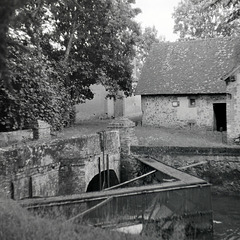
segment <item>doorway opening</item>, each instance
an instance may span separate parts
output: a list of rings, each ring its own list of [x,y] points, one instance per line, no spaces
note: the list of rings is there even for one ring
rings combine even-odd
[[[213,130],[218,131],[226,131],[227,129],[227,124],[226,107],[226,103],[216,103],[214,104],[213,105],[214,119],[214,123]]]
[[[14,185],[12,181],[10,184],[10,195],[11,199],[14,199]]]
[[[119,181],[116,174],[114,170],[108,170],[110,171],[104,170],[106,171],[103,171],[99,174],[95,175],[90,182],[87,188],[87,192],[99,191],[112,186],[119,184]]]

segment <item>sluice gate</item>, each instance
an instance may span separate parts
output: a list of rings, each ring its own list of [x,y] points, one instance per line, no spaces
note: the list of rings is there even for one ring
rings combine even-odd
[[[30,211],[53,218],[65,216],[66,221],[90,225],[114,230],[151,236],[161,239],[211,239],[213,231],[212,202],[211,204],[211,186],[207,182],[166,165],[152,158],[134,156],[141,162],[152,168],[145,177],[151,176],[155,179],[153,184],[131,187],[126,187],[130,181],[102,191],[84,193],[75,195],[37,199],[29,199],[21,200],[20,203]]]

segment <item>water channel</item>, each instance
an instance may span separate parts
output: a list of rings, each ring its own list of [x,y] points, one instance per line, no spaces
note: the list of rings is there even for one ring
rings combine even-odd
[[[212,196],[212,203],[214,214],[213,219],[214,217],[214,240],[239,240],[240,238],[240,196],[236,197],[230,196]]]

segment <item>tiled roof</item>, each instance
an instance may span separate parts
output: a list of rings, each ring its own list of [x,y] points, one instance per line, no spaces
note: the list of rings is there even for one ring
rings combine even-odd
[[[180,42],[164,42],[154,45],[147,59],[142,71],[136,91],[136,94],[144,95],[161,94],[199,94],[222,93],[226,93],[226,83],[222,80],[219,79],[226,75],[239,65],[240,61],[240,37],[236,37],[234,38],[220,38],[204,40],[200,40]]]

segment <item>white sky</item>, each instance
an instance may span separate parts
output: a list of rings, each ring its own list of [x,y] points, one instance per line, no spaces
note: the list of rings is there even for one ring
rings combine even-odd
[[[165,36],[167,41],[174,41],[177,39],[177,35],[173,33],[174,20],[172,18],[172,14],[174,9],[178,4],[182,0],[136,0],[136,4],[134,4],[134,7],[138,7],[143,11],[136,18],[137,21],[140,22],[143,27],[151,27],[154,25],[158,31],[158,36],[163,35]]]

